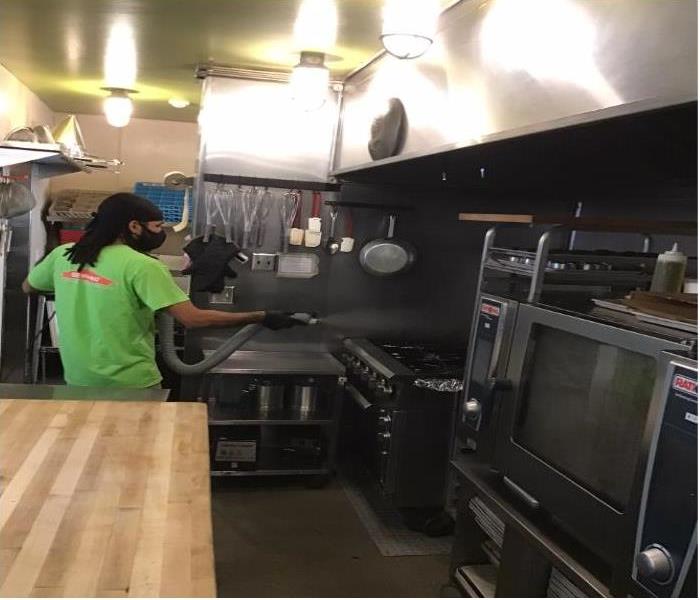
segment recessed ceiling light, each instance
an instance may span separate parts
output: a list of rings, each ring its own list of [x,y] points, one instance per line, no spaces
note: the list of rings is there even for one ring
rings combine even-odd
[[[190,102],[187,100],[180,98],[171,98],[167,101],[172,107],[180,109],[189,106]]]

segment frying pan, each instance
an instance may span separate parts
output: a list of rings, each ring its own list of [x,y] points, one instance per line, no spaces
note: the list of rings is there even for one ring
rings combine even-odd
[[[388,231],[386,238],[373,240],[364,245],[360,251],[359,256],[360,265],[369,274],[380,277],[396,275],[408,271],[414,264],[416,257],[416,251],[410,244],[394,238],[394,234],[396,222],[396,215],[390,215]]]

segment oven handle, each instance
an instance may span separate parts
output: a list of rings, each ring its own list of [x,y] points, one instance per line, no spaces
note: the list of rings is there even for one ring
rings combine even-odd
[[[366,410],[371,408],[372,404],[364,397],[360,391],[351,384],[346,384],[346,389],[354,401],[359,405],[362,410]]]
[[[512,383],[509,379],[494,377],[489,377],[487,380],[487,396],[492,403],[494,399],[493,397],[496,392],[505,391],[509,391],[513,388]]]
[[[534,497],[513,481],[507,476],[503,476],[503,483],[532,509],[537,510],[540,506],[540,502]]]

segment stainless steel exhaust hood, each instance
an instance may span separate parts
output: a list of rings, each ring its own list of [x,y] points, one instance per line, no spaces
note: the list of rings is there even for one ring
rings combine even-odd
[[[644,2],[631,0],[463,0],[442,13],[438,36],[429,52],[419,59],[402,61],[384,54],[345,80],[341,130],[335,154],[334,176],[496,141],[636,113],[697,100],[697,4],[695,0]],[[372,162],[367,149],[372,121],[390,97],[398,97],[405,106],[409,132],[401,155]]]

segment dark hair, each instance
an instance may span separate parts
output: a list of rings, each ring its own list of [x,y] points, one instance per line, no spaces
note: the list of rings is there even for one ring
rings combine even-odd
[[[126,240],[130,233],[128,227],[129,223],[134,220],[144,223],[150,221],[163,221],[163,216],[159,208],[145,198],[129,193],[117,193],[106,198],[99,206],[91,221],[87,226],[85,235],[72,246],[66,249],[65,256],[73,263],[79,265],[78,271],[82,270],[86,265],[95,266],[100,253],[103,248],[112,244],[121,238]]]

